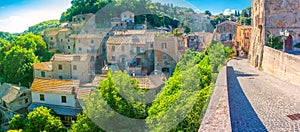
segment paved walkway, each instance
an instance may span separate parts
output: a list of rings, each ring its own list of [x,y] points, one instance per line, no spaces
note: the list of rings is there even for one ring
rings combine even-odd
[[[300,86],[293,85],[258,70],[250,66],[246,59],[237,59],[231,60],[228,64],[228,77],[227,75],[228,83],[228,93],[230,113],[230,119],[231,123],[232,131],[269,131],[273,132],[284,131],[289,131],[296,132],[300,131],[300,120],[294,121],[286,116],[289,115],[300,113]]]

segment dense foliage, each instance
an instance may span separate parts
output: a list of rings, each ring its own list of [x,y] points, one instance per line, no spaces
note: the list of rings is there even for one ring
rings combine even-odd
[[[52,110],[49,109],[44,107],[38,107],[28,114],[26,119],[23,118],[18,115],[15,115],[13,119],[10,122],[10,129],[13,130],[17,130],[21,129],[25,132],[39,132],[43,131],[52,132],[59,132],[64,131],[64,128],[62,123],[59,117],[56,117]]]
[[[241,13],[239,11],[235,11],[235,13],[229,15],[225,15],[222,13],[221,13],[217,15],[215,15],[213,20],[211,20],[211,24],[215,27],[216,25],[228,20],[235,21],[233,22],[238,22],[239,24],[246,25],[251,25],[251,7],[247,7],[249,8],[243,9]],[[208,10],[206,13],[207,14],[211,14]]]
[[[10,122],[9,123],[9,128],[12,130],[19,130],[24,128],[25,126],[25,121],[24,117],[21,116],[17,114],[18,115],[14,115],[14,116]]]
[[[212,44],[208,45],[207,48],[206,52],[210,59],[211,65],[213,69],[213,72],[217,72],[219,71],[222,66],[223,68],[223,63],[225,62],[227,57],[228,57],[235,52],[228,47],[223,47],[225,46],[220,44],[216,41],[212,41]]]
[[[68,131],[71,132],[103,132],[103,130],[96,125],[87,115],[88,114],[85,113],[77,115],[77,119],[75,123],[74,121],[73,123],[70,130]]]
[[[281,36],[274,37],[269,35],[268,37],[268,41],[267,46],[268,46],[275,49],[283,49],[283,42],[281,38]]]
[[[4,32],[0,31],[0,39],[5,40],[9,42],[11,42],[15,40],[17,36],[20,36],[20,34],[16,33],[12,34],[7,32]],[[1,43],[1,40],[0,42]],[[1,48],[1,45],[0,46]]]
[[[24,86],[29,86],[30,83],[32,83],[33,77],[33,64],[42,61],[42,62],[50,60],[54,53],[51,53],[47,51],[46,45],[41,36],[35,35],[31,33],[29,33],[22,36],[16,37],[14,41],[10,42],[5,40],[0,39],[0,83],[5,82],[17,84],[20,83]]]
[[[147,108],[146,104],[139,102],[135,102],[134,91],[138,94],[143,95],[144,92],[139,89],[137,80],[131,78],[127,73],[117,72],[112,75],[110,71],[107,75],[107,79],[103,80],[100,84],[98,90],[95,91],[90,98],[90,99],[85,101],[86,107],[85,111],[88,116],[98,125],[105,130],[122,131],[126,131],[133,130],[130,128],[135,128],[138,122],[131,122],[126,120],[127,118],[138,119],[145,119],[147,116]],[[138,128],[134,130],[138,130],[142,128]],[[122,96],[126,94],[128,96]],[[145,125],[140,125],[143,126]]]
[[[212,43],[206,51],[202,53],[193,52],[189,52],[183,56],[182,60],[178,63],[175,71],[172,77],[167,81],[165,86],[157,97],[148,111],[147,124],[151,131],[165,131],[171,129],[171,131],[197,131],[202,118],[209,98],[212,91],[213,83],[213,79],[212,74],[214,67],[218,67],[224,64],[231,51],[227,51],[228,53],[224,52],[226,48],[217,43]]]
[[[32,50],[28,50],[23,48],[19,46],[15,46],[8,50],[3,60],[1,60],[3,65],[3,73],[2,77],[6,80],[4,81],[8,83],[18,84],[19,82],[24,86],[29,86],[33,79],[33,64],[37,62],[38,62],[37,58],[34,54]]]
[[[66,12],[62,13],[60,21],[63,22],[68,21],[72,21],[72,17],[79,14],[95,13],[99,13],[101,17],[101,22],[97,23],[99,27],[105,27],[110,26],[110,22],[112,17],[119,17],[121,12],[127,11],[131,11],[136,14],[135,19],[136,24],[147,24],[147,27],[150,29],[157,27],[170,27],[170,26],[174,29],[180,26],[184,28],[188,27],[192,24],[191,19],[189,13],[195,13],[195,11],[190,8],[174,6],[173,4],[168,4],[154,3],[149,0],[94,0],[86,1],[76,0],[72,0],[72,5]],[[195,27],[194,31],[198,31],[197,26],[193,26]]]
[[[25,33],[32,33],[37,35],[39,34],[44,30],[48,28],[54,28],[59,27],[60,23],[59,20],[47,20],[49,21],[45,21],[37,24],[28,28],[29,29],[24,32]]]

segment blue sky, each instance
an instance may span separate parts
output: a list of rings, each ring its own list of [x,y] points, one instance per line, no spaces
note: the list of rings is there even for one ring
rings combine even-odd
[[[0,31],[4,31],[13,33],[18,32],[22,32],[28,28],[28,27],[43,21],[54,19],[59,19],[62,12],[71,6],[70,1],[72,0],[0,0]],[[214,14],[225,13],[229,13],[235,10],[241,10],[252,5],[250,0],[185,0],[151,0],[154,1],[163,1],[169,3],[174,3],[174,5],[180,5],[189,6],[194,8],[200,11],[210,10]]]

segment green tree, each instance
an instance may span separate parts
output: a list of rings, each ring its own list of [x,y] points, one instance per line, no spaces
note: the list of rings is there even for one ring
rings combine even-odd
[[[212,14],[210,11],[206,10],[205,13],[206,15],[211,16]]]
[[[6,40],[0,38],[0,48],[7,44],[8,44],[10,43]]]
[[[33,79],[33,64],[37,62],[38,62],[37,58],[34,54],[32,50],[28,50],[23,48],[19,46],[13,46],[5,55],[2,62],[1,67],[3,67],[3,75],[2,75],[5,81],[9,83],[13,83],[16,84],[20,82],[23,86],[29,86],[29,83],[31,83]]]
[[[147,124],[151,131],[165,131],[171,129],[171,131],[197,131],[199,127],[199,123],[203,116],[204,108],[207,104],[208,100],[207,100],[211,93],[211,76],[212,72],[209,60],[205,53],[200,53],[188,51],[182,58],[182,60],[178,63],[175,71],[172,77],[169,78],[165,86],[154,101],[148,112],[148,116],[146,120]]]
[[[103,130],[96,125],[84,112],[83,114],[81,114],[77,115],[77,119],[75,123],[74,121],[73,123],[70,130],[68,131],[71,132],[102,132]]]
[[[216,41],[212,41],[212,42],[207,48],[206,53],[209,57],[213,70],[213,72],[217,73],[220,70],[227,58],[229,58],[229,54],[230,55],[234,52],[229,48],[223,47],[225,46],[220,44]]]
[[[6,43],[2,43],[5,44],[1,46],[0,49],[0,82],[4,82],[4,66],[3,62],[7,52],[11,49],[12,46],[9,44],[5,42]]]
[[[37,24],[28,28],[29,29],[24,32],[25,33],[32,33],[36,35],[42,34],[40,33],[45,30],[47,28],[55,28],[59,27],[60,23],[59,20],[47,20],[49,21],[45,21]]]
[[[133,79],[125,73],[117,72],[112,75],[110,70],[107,75],[107,79],[103,80],[100,84],[98,89],[93,93],[89,99],[85,101],[86,110],[85,110],[87,115],[98,125],[105,130],[120,131],[133,131],[141,129],[134,126],[139,126],[134,122],[126,121],[125,118],[134,119],[145,119],[147,115],[147,105],[140,102],[134,102],[134,97],[133,93],[135,92],[142,93],[138,87],[138,83],[137,80]],[[141,127],[145,125],[140,125]]]
[[[59,117],[56,117],[52,111],[53,110],[43,107],[40,107],[36,108],[31,112],[28,114],[26,124],[25,122],[25,127],[24,131],[29,132],[39,132],[43,131],[52,132],[59,132],[64,131],[63,125]]]
[[[9,123],[10,129],[12,130],[16,130],[23,129],[25,125],[25,119],[21,116],[17,114],[16,114]]]
[[[275,49],[283,49],[283,43],[281,37],[279,36],[274,37],[270,35],[268,35],[268,41],[267,46],[268,46]]]
[[[35,54],[37,56],[42,57],[44,54],[46,50],[46,44],[42,38],[41,36],[35,35],[32,33],[30,33],[23,36],[19,37],[18,37],[14,43],[14,44],[27,49],[28,50],[32,50]]]

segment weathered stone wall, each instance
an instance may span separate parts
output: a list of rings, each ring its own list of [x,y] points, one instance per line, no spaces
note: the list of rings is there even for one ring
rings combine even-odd
[[[297,85],[300,85],[300,56],[293,55],[285,53],[281,51],[273,49],[269,47],[265,46],[264,48],[264,52],[263,57],[262,67],[264,71],[270,74],[284,80]]]
[[[263,50],[263,45],[267,43],[268,41],[267,35],[279,36],[281,29],[285,30],[287,29],[292,32],[290,34],[293,39],[293,46],[300,41],[300,0],[252,0],[252,25],[253,29],[252,33],[250,50],[249,55],[249,60],[251,64],[255,65],[256,68],[261,66]]]

